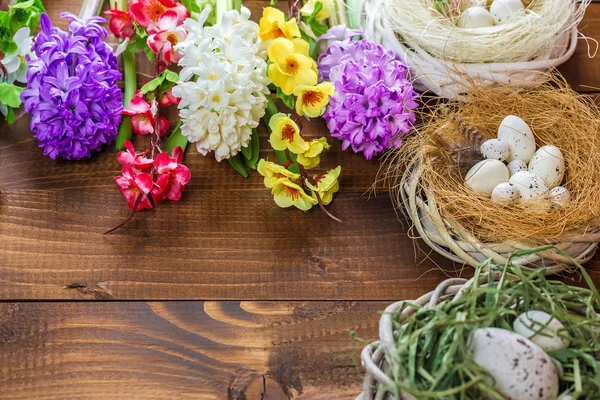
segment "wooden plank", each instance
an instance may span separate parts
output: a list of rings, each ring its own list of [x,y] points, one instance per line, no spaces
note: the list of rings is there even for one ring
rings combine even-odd
[[[376,334],[380,312],[387,303],[367,302],[134,302],[72,303],[0,303],[0,397],[4,400],[31,398],[39,399],[110,398],[135,399],[228,399],[232,400],[287,399],[289,394],[299,399],[353,399],[360,393],[362,373],[358,359],[362,343],[351,339],[348,332],[355,330],[358,337],[372,339]]]
[[[390,198],[383,189],[375,199],[364,195],[375,180],[380,166],[377,160],[366,161],[362,156],[341,151],[338,141],[323,158],[324,167],[342,166],[341,190],[330,209],[346,222],[338,225],[316,210],[304,214],[296,210],[279,210],[256,173],[246,180],[235,174],[228,165],[199,155],[192,148],[187,152],[186,163],[194,174],[181,202],[164,204],[152,211],[140,213],[130,225],[110,237],[101,234],[127,217],[126,206],[113,181],[120,170],[115,151],[108,149],[89,160],[75,162],[53,161],[42,155],[28,129],[29,120],[25,115],[13,126],[0,126],[0,187],[0,300],[47,299],[134,299],[138,300],[201,299],[210,300],[241,299],[390,300],[415,297],[446,276],[435,264],[447,270],[460,269],[439,256],[423,262],[425,255],[413,252],[415,244],[427,248],[422,242],[413,242],[406,232],[408,224],[398,222]],[[322,121],[314,120],[304,125],[306,136],[317,137],[327,132]],[[266,132],[262,129],[261,151],[269,157]],[[50,2],[47,7],[53,17],[59,13],[58,3]],[[600,282],[600,262],[591,265],[595,279]],[[245,2],[256,12],[266,1]],[[597,16],[600,4],[593,4],[588,12]],[[587,63],[577,68],[591,68]],[[137,138],[139,144],[148,138]]]

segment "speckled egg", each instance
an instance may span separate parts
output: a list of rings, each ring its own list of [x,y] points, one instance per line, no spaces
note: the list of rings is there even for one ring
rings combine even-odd
[[[559,331],[566,329],[565,326],[558,320],[546,312],[535,310],[531,310],[519,315],[515,320],[513,324],[513,328],[514,332],[527,338],[537,345],[546,352],[568,348],[570,343],[568,339],[561,337],[565,335]]]
[[[465,178],[465,184],[479,194],[490,196],[494,188],[500,183],[505,182],[509,179],[509,173],[507,167],[503,162],[496,160],[492,160],[486,159],[475,164],[468,172]]]
[[[517,116],[509,115],[503,119],[498,130],[498,139],[507,143],[510,148],[510,154],[506,161],[509,162],[515,159],[519,159],[527,163],[532,159],[536,149],[535,138],[532,131],[526,122]]]
[[[559,377],[555,366],[551,358],[538,346],[528,339],[511,331],[499,328],[481,328],[474,331],[469,346],[471,359],[485,370],[494,378],[496,390],[508,399],[517,400],[555,400],[558,394],[559,386]]]
[[[521,0],[494,0],[490,7],[490,13],[492,16],[495,25],[500,25],[505,23],[509,21],[513,18],[520,12],[522,12],[525,8]]]
[[[494,25],[494,21],[491,15],[488,10],[482,7],[472,7],[465,10],[459,17],[456,24],[460,28],[478,28],[492,26]]]
[[[517,173],[517,172],[526,171],[528,170],[528,167],[526,163],[522,160],[518,159],[515,159],[508,163],[507,167],[511,176]]]
[[[570,200],[570,194],[569,190],[562,186],[556,186],[550,190],[549,195],[550,200],[558,205],[563,206]]]
[[[493,159],[497,160],[502,161],[506,160],[510,154],[510,148],[508,144],[498,139],[491,139],[486,141],[481,145],[480,150],[483,156],[487,159]]]
[[[491,199],[493,202],[506,205],[515,202],[519,197],[519,190],[511,183],[507,182],[503,182],[496,186],[493,190],[491,195]]]
[[[519,201],[534,199],[542,197],[548,194],[548,189],[543,180],[537,175],[527,171],[521,171],[510,177],[509,182],[515,185],[519,192]]]
[[[564,157],[560,149],[551,145],[545,145],[537,150],[529,164],[528,171],[534,173],[541,177],[550,189],[560,184],[564,178],[565,170],[565,162]]]

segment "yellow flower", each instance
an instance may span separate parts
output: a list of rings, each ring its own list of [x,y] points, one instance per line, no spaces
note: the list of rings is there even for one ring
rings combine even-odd
[[[293,153],[297,154],[306,152],[310,149],[310,145],[301,137],[298,125],[286,114],[282,113],[277,113],[270,118],[269,125],[271,132],[269,141],[274,150],[282,151],[287,149]]]
[[[267,50],[269,59],[272,63],[268,67],[268,76],[274,84],[282,90],[287,95],[291,95],[298,85],[306,85],[313,86],[317,84],[318,75],[315,61],[308,55],[309,51],[309,43],[302,39],[296,39],[290,40],[283,38],[277,38],[272,41]]]
[[[296,112],[301,116],[307,115],[305,116],[316,118],[322,115],[329,101],[330,96],[334,94],[334,85],[329,82],[324,82],[314,86],[302,85],[298,85],[294,91],[294,95],[297,96],[296,105]]]
[[[261,159],[258,164],[257,169],[258,173],[264,177],[264,185],[268,188],[273,188],[277,181],[281,179],[287,179],[296,180],[300,178],[300,174],[295,174],[284,167],[278,164]]]
[[[259,32],[261,40],[265,41],[277,38],[284,37],[290,39],[301,36],[295,17],[286,22],[284,13],[276,8],[270,7],[266,7],[263,11],[263,15],[260,19],[259,24],[260,25]]]
[[[328,6],[327,6],[325,1],[321,0],[308,0],[301,9],[301,14],[305,16],[309,16],[313,14],[315,7],[317,3],[322,3],[322,8],[317,14],[315,18],[319,21],[322,21],[330,17],[330,11]]]
[[[286,179],[281,179],[277,181],[272,189],[272,193],[274,196],[275,203],[282,208],[286,208],[293,205],[299,209],[305,211],[309,210],[312,206],[317,204],[317,201],[306,193],[303,188],[299,185]]]
[[[328,171],[327,175],[322,175],[317,178],[317,184],[316,186],[312,184],[306,179],[306,185],[312,192],[313,197],[316,202],[316,193],[318,193],[324,206],[327,205],[332,201],[334,195],[339,189],[339,183],[338,178],[341,172],[341,167],[339,166],[335,169]]]
[[[330,147],[325,137],[318,138],[320,139],[313,140],[308,143],[310,147],[307,151],[303,153],[299,153],[297,156],[297,162],[302,165],[306,169],[310,169],[316,167],[320,162],[320,155],[324,149],[329,149]]]

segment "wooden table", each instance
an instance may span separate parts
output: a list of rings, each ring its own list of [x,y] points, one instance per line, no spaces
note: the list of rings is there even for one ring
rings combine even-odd
[[[413,298],[433,289],[445,276],[468,275],[470,271],[428,252],[424,243],[407,235],[408,222],[399,220],[385,188],[369,194],[379,168],[378,161],[341,151],[338,141],[324,159],[325,166],[342,165],[341,191],[329,210],[346,221],[340,225],[317,211],[279,210],[256,172],[248,179],[241,178],[227,165],[189,149],[185,160],[194,175],[180,203],[168,203],[137,215],[134,221],[109,237],[101,234],[123,220],[129,211],[112,178],[121,171],[112,147],[84,162],[53,161],[43,156],[29,130],[29,117],[23,116],[14,126],[0,125],[0,399],[140,398],[193,399],[353,399],[360,391],[362,373],[358,355],[365,342],[377,337],[379,312],[393,300]],[[577,90],[590,93],[600,89],[600,59],[589,59],[586,45],[582,40],[573,59],[560,69]],[[600,3],[591,4],[582,25],[584,34],[600,39]],[[308,137],[327,134],[322,120],[307,124]],[[48,1],[49,13],[55,22],[65,3]],[[593,279],[600,285],[599,257],[588,265]],[[266,0],[245,1],[257,18]],[[261,151],[272,157],[262,130]],[[78,12],[80,1],[67,2],[71,12]]]

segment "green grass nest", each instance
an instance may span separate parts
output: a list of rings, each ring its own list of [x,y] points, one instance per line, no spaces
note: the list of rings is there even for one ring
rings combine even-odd
[[[564,324],[571,343],[568,349],[547,353],[561,363],[564,373],[560,379],[559,400],[568,395],[575,399],[600,399],[600,296],[589,276],[582,267],[578,266],[579,272],[587,287],[576,287],[557,281],[547,279],[543,270],[533,271],[523,269],[509,261],[505,266],[494,266],[489,260],[476,269],[474,282],[485,282],[479,286],[474,284],[464,289],[459,297],[449,296],[433,308],[422,307],[409,302],[404,304],[393,318],[396,335],[396,354],[387,354],[388,363],[391,356],[400,361],[387,364],[387,374],[395,383],[395,387],[379,388],[395,398],[406,398],[400,395],[410,394],[418,399],[506,399],[495,390],[492,378],[468,357],[468,345],[472,332],[479,328],[494,327],[512,330],[513,322],[518,315],[529,310],[540,310],[549,313]],[[402,322],[398,315],[407,307],[414,307],[418,310]],[[548,250],[552,245],[541,248],[514,253],[513,258],[539,251]]]

